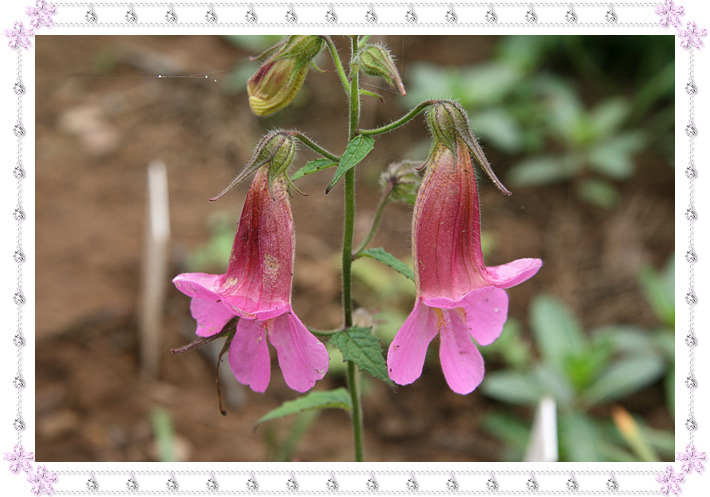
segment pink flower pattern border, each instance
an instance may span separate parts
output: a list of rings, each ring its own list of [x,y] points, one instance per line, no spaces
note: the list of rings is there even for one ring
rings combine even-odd
[[[4,459],[9,462],[9,471],[14,474],[24,473],[34,495],[51,495],[55,493],[54,484],[58,479],[56,473],[49,470],[43,465],[34,466],[34,453],[27,450],[19,443],[14,446],[13,451],[4,453]],[[51,27],[54,23],[53,17],[56,13],[56,6],[44,0],[36,0],[36,5],[27,7],[26,13],[29,18],[28,28],[20,21],[15,21],[12,29],[6,29],[4,33],[8,40],[8,47],[13,50],[26,49],[31,48],[35,31],[43,26]],[[659,17],[659,24],[665,28],[674,27],[681,47],[687,50],[696,49],[701,50],[704,46],[703,40],[707,35],[707,30],[697,26],[695,22],[688,21],[684,30],[681,19],[685,14],[685,8],[681,5],[676,5],[674,0],[665,0],[663,4],[656,5],[655,12]],[[687,445],[685,452],[676,452],[676,460],[681,462],[680,471],[676,471],[672,465],[667,465],[665,471],[657,474],[656,480],[660,485],[660,493],[666,495],[682,493],[682,485],[685,481],[685,476],[695,472],[703,474],[706,453],[698,450],[692,443]]]

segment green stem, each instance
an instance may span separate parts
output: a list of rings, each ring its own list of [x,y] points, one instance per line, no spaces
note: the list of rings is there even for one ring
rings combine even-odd
[[[354,251],[353,260],[357,259],[359,255],[368,245],[374,236],[379,226],[384,209],[389,204],[392,188],[390,184],[384,192],[378,204],[373,222],[367,235],[355,252]]]
[[[355,211],[355,172],[354,168],[346,172],[344,182],[345,196],[345,209],[344,230],[342,252],[342,272],[344,324],[346,329],[352,327],[352,282],[351,278],[352,252]],[[364,460],[362,409],[358,380],[358,373],[354,362],[348,360],[347,377],[352,406],[351,410],[356,461],[360,462]],[[350,115],[349,130],[349,142],[356,136],[359,126],[360,99],[359,90],[359,68],[356,62],[351,61],[350,72],[349,111]],[[357,36],[351,37],[352,45],[352,56],[357,52]]]
[[[437,102],[437,100],[428,100],[419,104],[402,117],[399,119],[387,125],[378,128],[362,130],[358,130],[361,135],[372,136],[389,132],[409,122],[415,117],[429,106]]]
[[[289,131],[289,134],[294,137],[313,150],[317,153],[337,163],[340,161],[340,157],[336,156],[317,144],[301,132],[297,131]]]
[[[329,36],[325,36],[324,39],[327,45],[332,57],[337,72],[339,76],[345,90],[348,95],[350,95],[350,83],[346,75],[340,58],[337,52],[337,49],[334,44],[332,40]]]

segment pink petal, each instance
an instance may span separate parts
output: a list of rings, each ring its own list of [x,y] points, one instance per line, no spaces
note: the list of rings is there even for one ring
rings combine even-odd
[[[265,392],[270,380],[270,358],[266,340],[266,330],[270,322],[244,319],[240,319],[237,325],[237,331],[230,345],[228,356],[229,365],[237,381],[248,386],[255,392]]]
[[[501,289],[496,289],[481,300],[468,301],[465,297],[463,301],[463,306],[466,316],[465,318],[470,334],[479,344],[484,346],[493,343],[500,335],[507,317],[508,311],[508,297],[506,292]]]
[[[414,256],[420,294],[425,300],[443,297],[455,302],[471,291],[488,285],[484,279],[485,271],[480,240],[480,217],[478,193],[472,159],[467,147],[460,143],[455,154],[442,144],[435,148],[427,162],[427,172],[418,193],[413,220],[413,240]]]
[[[468,326],[465,321],[464,311],[459,309],[443,310],[445,323],[440,329],[440,357],[442,369],[448,385],[454,392],[465,395],[473,391],[482,381],[484,374],[484,365],[482,356],[472,341],[469,332]]]
[[[177,289],[189,297],[213,301],[217,301],[221,299],[217,286],[220,275],[207,274],[203,273],[184,273],[174,277],[173,282]]]
[[[235,313],[245,317],[267,319],[285,313],[290,305],[290,301],[294,252],[294,232],[292,215],[285,183],[277,179],[272,186],[273,198],[268,187],[268,180],[266,168],[260,168],[255,175],[246,197],[233,245],[228,268],[220,283],[220,292],[225,302],[232,307]]]
[[[192,317],[196,320],[197,324],[196,335],[203,337],[208,337],[216,334],[220,332],[230,319],[234,318],[234,314],[222,303],[195,298],[193,298],[190,306]]]
[[[496,288],[492,286],[486,286],[486,287],[475,289],[462,296],[459,300],[455,301],[445,297],[424,298],[421,302],[430,307],[445,309],[452,309],[462,307],[464,302],[472,302],[484,299],[487,296]]]
[[[412,383],[421,375],[428,347],[432,339],[436,336],[441,320],[437,318],[437,313],[441,317],[441,310],[430,307],[418,301],[412,311],[395,336],[388,350],[387,362],[389,375],[394,382],[403,385]]]
[[[487,279],[491,285],[504,289],[515,286],[527,280],[536,274],[542,265],[541,259],[527,258],[516,260],[506,264],[487,268]]]
[[[323,378],[328,369],[329,363],[329,356],[324,345],[312,334],[306,328],[293,312],[289,312],[273,319],[269,334],[269,340],[276,349],[279,363],[284,379],[289,387],[300,392],[305,392],[314,386],[316,381]]]

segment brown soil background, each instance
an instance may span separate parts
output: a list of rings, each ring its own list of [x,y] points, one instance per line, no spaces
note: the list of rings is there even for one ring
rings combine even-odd
[[[291,423],[289,419],[253,430],[256,419],[296,394],[286,387],[276,365],[266,394],[243,390],[244,406],[225,417],[219,415],[214,387],[214,364],[195,353],[174,357],[168,351],[188,341],[179,331],[193,329],[186,298],[170,285],[166,309],[161,378],[147,378],[138,368],[136,313],[139,298],[146,198],[145,169],[150,159],[163,159],[168,167],[174,273],[181,272],[185,253],[209,240],[208,216],[227,209],[236,224],[246,190],[245,184],[216,204],[208,202],[245,164],[261,134],[270,127],[299,127],[333,151],[342,150],[346,133],[345,106],[335,75],[311,72],[297,104],[264,121],[249,113],[245,94],[227,95],[219,89],[224,70],[249,55],[219,37],[129,36],[38,36],[37,41],[37,307],[37,459],[43,461],[141,461],[157,459],[149,418],[150,410],[161,405],[172,415],[180,458],[193,461],[258,461],[274,457],[267,439],[284,439]],[[568,186],[521,189],[511,198],[502,197],[487,180],[481,181],[484,228],[497,240],[488,264],[493,265],[521,257],[541,257],[546,264],[529,283],[510,290],[510,315],[525,323],[531,297],[543,291],[555,295],[573,308],[587,329],[612,322],[655,326],[655,320],[638,287],[636,272],[643,262],[660,267],[674,250],[673,173],[651,154],[642,154],[636,165],[644,171],[622,186],[622,206],[608,213],[583,205]],[[447,389],[437,366],[428,366],[416,384],[393,391],[374,381],[364,401],[367,454],[369,460],[499,460],[501,445],[478,427],[483,412],[504,406],[476,393],[462,398]],[[340,326],[338,254],[341,235],[342,189],[322,195],[328,174],[307,178],[298,186],[310,196],[292,198],[298,240],[293,300],[296,312],[307,324],[322,329]],[[443,64],[468,65],[489,57],[495,38],[429,37],[389,37],[387,41],[397,55],[406,85],[408,65],[417,60],[436,60]],[[400,132],[382,137],[359,175],[356,241],[367,232],[379,193],[375,180],[383,168],[428,135],[420,119]],[[351,460],[352,454],[349,418],[340,411],[327,411],[308,431],[294,453],[295,460]],[[408,256],[411,208],[393,203],[372,246],[383,246],[398,257]],[[656,385],[623,403],[655,427],[673,429],[672,421],[664,411],[661,387]],[[385,103],[364,99],[362,127],[374,127],[401,115],[392,92]],[[509,159],[490,151],[491,161],[504,178]],[[356,303],[373,305],[373,298],[363,287],[355,287]],[[342,386],[343,378],[329,374],[318,388]],[[213,77],[153,77],[157,75],[213,73]],[[301,163],[314,157],[302,150]]]

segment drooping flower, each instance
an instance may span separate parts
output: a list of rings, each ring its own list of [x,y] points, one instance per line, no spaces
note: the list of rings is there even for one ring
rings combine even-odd
[[[674,26],[679,26],[681,22],[679,17],[684,15],[684,7],[675,5],[673,0],[666,0],[663,4],[656,5],[655,13],[660,16],[659,22],[661,26],[665,27]]]
[[[14,50],[21,48],[29,49],[32,46],[31,39],[34,35],[34,30],[30,28],[25,28],[22,22],[17,22],[16,20],[12,30],[5,30],[5,36],[8,37],[8,46]]]
[[[261,55],[258,59],[265,59],[255,74],[248,80],[247,87],[249,98],[249,104],[253,112],[259,116],[265,116],[275,113],[290,104],[300,90],[309,69],[310,64],[323,47],[324,41],[322,37],[316,36],[293,35],[287,38]]]
[[[656,481],[661,484],[660,492],[664,495],[669,495],[670,492],[676,495],[680,494],[682,492],[681,485],[684,481],[685,477],[683,473],[675,473],[673,468],[671,465],[667,465],[665,472],[659,473],[656,478]]]
[[[682,461],[681,469],[684,473],[691,474],[695,469],[699,474],[703,472],[705,468],[703,463],[706,459],[706,453],[701,451],[696,451],[694,444],[687,444],[685,452],[677,452],[676,460]]]
[[[704,47],[703,38],[707,36],[707,30],[702,28],[697,27],[696,23],[692,22],[688,22],[685,30],[678,28],[678,34],[680,38],[680,43],[681,47],[687,50],[693,48],[700,49]]]
[[[13,452],[8,452],[4,454],[4,459],[10,462],[10,466],[9,468],[10,472],[17,474],[21,471],[27,473],[32,472],[32,462],[34,459],[34,452],[25,452],[24,447],[20,444],[15,444]]]
[[[329,357],[323,344],[308,331],[291,308],[291,290],[295,244],[293,223],[282,159],[290,163],[293,157],[293,139],[280,132],[271,134],[264,144],[269,159],[257,168],[243,207],[226,273],[219,275],[199,273],[179,274],[173,281],[178,289],[191,298],[191,313],[197,324],[196,334],[202,338],[218,334],[233,317],[239,317],[235,333],[229,348],[228,359],[232,371],[237,380],[258,392],[264,392],[270,381],[270,361],[267,340],[274,346],[285,381],[290,388],[302,392],[312,388],[317,380],[322,379],[328,369]],[[252,163],[264,155],[262,150],[258,150]],[[275,175],[271,171],[282,171]]]
[[[457,105],[447,101],[442,108],[434,108],[428,115],[435,139],[433,148],[426,162],[427,171],[416,200],[413,221],[413,250],[416,278],[416,298],[413,310],[398,332],[390,346],[388,354],[389,378],[401,385],[412,383],[421,375],[428,345],[436,335],[440,335],[440,357],[443,373],[450,388],[458,394],[468,394],[481,383],[484,373],[483,360],[472,338],[481,345],[488,345],[497,339],[507,318],[508,298],[505,289],[520,284],[534,275],[543,263],[538,259],[520,259],[501,266],[486,267],[481,250],[479,201],[473,164],[474,155],[493,174],[479,147],[471,148],[467,142],[475,139],[462,133],[468,126],[464,111]],[[447,115],[453,119],[439,119]]]
[[[32,484],[31,491],[34,495],[40,495],[44,494],[51,495],[55,493],[53,486],[57,479],[56,473],[49,471],[43,464],[37,467],[36,472],[28,474],[27,481]]]
[[[30,19],[30,25],[34,28],[40,28],[42,25],[50,27],[54,24],[52,16],[56,14],[56,6],[52,4],[47,3],[46,0],[36,0],[36,5],[27,7],[26,12]]]

